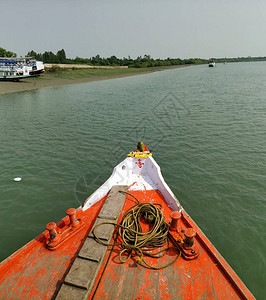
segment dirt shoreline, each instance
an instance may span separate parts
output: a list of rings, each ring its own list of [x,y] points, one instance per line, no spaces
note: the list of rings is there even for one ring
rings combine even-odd
[[[90,82],[95,81],[106,80],[110,79],[126,77],[131,76],[135,76],[149,73],[154,72],[166,70],[180,68],[188,66],[189,65],[183,65],[179,66],[164,67],[153,69],[151,67],[150,71],[130,74],[124,74],[112,76],[95,76],[80,78],[73,78],[75,79],[67,78],[49,78],[49,76],[27,78],[22,80],[18,82],[6,81],[0,81],[0,95],[3,94],[33,90],[48,87],[54,87],[75,84]]]

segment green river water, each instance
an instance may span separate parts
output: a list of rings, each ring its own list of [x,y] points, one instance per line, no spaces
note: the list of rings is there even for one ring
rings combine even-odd
[[[154,159],[159,163],[165,179],[183,206],[252,292],[257,299],[265,299],[266,265],[266,163],[266,62],[219,64],[213,69],[204,65],[165,71],[131,77],[9,94],[0,96],[0,222],[1,226],[0,243],[0,259],[2,260],[43,231],[47,222],[60,220],[68,207],[76,207],[103,182],[109,177],[114,166],[125,158],[126,154],[135,149],[137,141],[143,140],[152,151]],[[22,177],[20,182],[13,181],[14,177]]]

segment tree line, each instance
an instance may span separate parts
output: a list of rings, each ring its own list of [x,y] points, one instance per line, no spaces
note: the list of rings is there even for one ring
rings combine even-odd
[[[182,59],[178,58],[174,58],[160,59],[161,58],[154,59],[149,55],[139,56],[135,59],[132,59],[130,56],[122,58],[118,58],[114,55],[110,57],[106,58],[102,57],[99,55],[89,58],[85,58],[77,57],[74,59],[67,58],[64,48],[55,54],[51,51],[47,51],[43,53],[37,53],[33,50],[28,52],[26,56],[34,57],[38,60],[40,60],[46,63],[52,63],[75,64],[85,64],[97,66],[125,66],[139,68],[145,67],[164,66],[177,65],[206,63],[208,60],[198,58]]]
[[[260,61],[266,61],[266,57],[255,57],[247,56],[249,57],[245,57],[229,58],[210,58],[209,60],[217,63],[236,62],[243,62]]]
[[[209,60],[198,58],[191,58],[187,59],[173,58],[168,57],[167,59],[153,58],[149,55],[139,56],[135,59],[132,59],[130,56],[122,58],[118,58],[114,55],[110,57],[106,58],[102,57],[99,55],[89,58],[85,58],[77,57],[73,59],[67,58],[66,54],[64,49],[60,49],[55,55],[52,51],[46,51],[43,53],[37,53],[33,50],[29,51],[26,55],[26,57],[33,57],[38,60],[42,61],[45,63],[59,64],[57,63],[66,64],[85,64],[97,66],[125,66],[137,68],[149,67],[166,66],[176,65],[199,64],[204,64],[209,62],[207,61],[213,61],[217,63],[234,62],[262,61],[266,61],[266,57],[255,57],[247,56],[249,57],[226,58],[210,58]],[[16,53],[4,49],[0,47],[0,57],[16,57]]]
[[[139,56],[135,59],[132,59],[130,56],[122,58],[118,58],[114,55],[108,58],[104,58],[99,55],[89,58],[85,58],[77,57],[74,59],[67,58],[64,49],[63,49],[54,54],[53,52],[49,51],[44,52],[43,54],[32,51],[28,52],[27,56],[31,56],[46,63],[53,63],[76,64],[85,64],[97,66],[125,66],[137,68],[149,67],[166,66],[176,65],[197,64],[205,64],[209,62],[209,61],[213,61],[217,63],[234,62],[264,61],[266,61],[266,57],[255,57],[247,56],[249,57],[226,58],[212,58],[208,59],[196,58],[183,59],[177,58],[172,58],[168,57],[167,59],[153,58],[149,55]]]

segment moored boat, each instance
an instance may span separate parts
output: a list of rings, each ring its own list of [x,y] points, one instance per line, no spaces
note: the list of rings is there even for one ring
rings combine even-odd
[[[32,76],[37,76],[43,73],[44,71],[45,73],[45,68],[43,63],[42,61],[32,60],[31,64],[31,68],[30,73]]]
[[[20,79],[30,77],[30,67],[23,65],[18,65],[16,61],[14,60],[6,60],[0,59],[0,80],[6,80],[17,81]]]
[[[67,209],[67,216],[57,223],[48,223],[44,232],[8,258],[0,264],[0,293],[3,298],[12,299],[120,299],[255,299],[251,293],[183,208],[165,181],[157,164],[148,150],[146,152],[134,151],[115,167],[109,179],[84,201],[82,206],[77,209]]]
[[[25,57],[27,58],[0,58],[0,80],[17,80],[28,77],[32,76],[36,76],[39,75],[44,72],[44,66],[43,62],[39,61],[36,61],[36,59],[29,57]]]
[[[44,72],[45,72],[45,68],[43,63],[42,61],[38,61],[34,58],[32,57],[28,57],[22,58],[22,57],[20,58],[16,58],[16,61],[18,65],[23,65],[29,67],[29,72],[31,76],[37,76]]]

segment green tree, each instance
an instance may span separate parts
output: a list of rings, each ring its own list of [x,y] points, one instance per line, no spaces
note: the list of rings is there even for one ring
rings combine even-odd
[[[66,61],[66,55],[64,49],[63,49],[59,51],[58,51],[56,56],[57,56],[59,62],[61,63],[65,63]]]
[[[43,62],[46,63],[59,63],[58,57],[52,52],[50,51],[45,51],[43,54]]]
[[[29,51],[26,55],[26,57],[32,57],[36,58],[37,57],[37,53],[34,51],[33,50]]]
[[[26,54],[26,57],[32,57],[36,59],[37,60],[43,61],[43,54],[39,53],[36,53],[36,52],[32,50],[30,51]]]
[[[15,57],[17,56],[16,53],[9,51],[8,51],[5,49],[0,47],[0,57]]]
[[[119,59],[115,56],[113,56],[115,55],[111,56],[109,60],[111,65],[119,65],[120,63]]]

